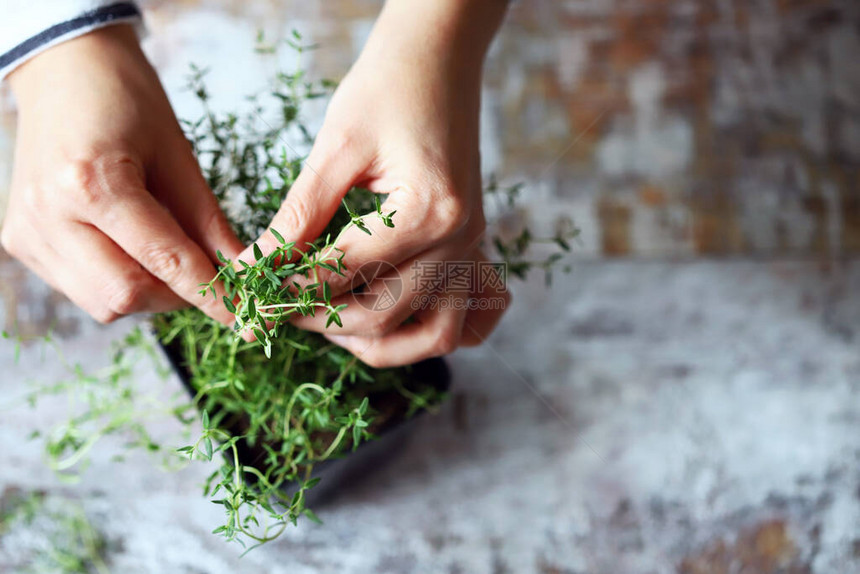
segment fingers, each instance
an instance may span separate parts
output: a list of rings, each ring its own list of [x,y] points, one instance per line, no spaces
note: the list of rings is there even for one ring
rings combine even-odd
[[[12,255],[18,258],[54,289],[64,293],[74,303],[100,322],[108,323],[126,314],[142,311],[162,312],[188,306],[185,302],[144,270],[107,237],[89,225],[72,223],[56,231],[62,242],[57,243],[59,251],[32,228],[26,226],[14,233],[8,228],[14,221],[3,227],[4,247]],[[7,239],[16,237],[28,245],[27,251],[21,250],[15,240]]]
[[[405,262],[396,268],[386,264],[379,265],[383,270],[359,292],[344,294],[332,300],[332,306],[347,305],[339,314],[344,326],[331,325],[327,327],[327,317],[323,314],[313,316],[297,316],[291,320],[296,327],[317,332],[370,337],[382,337],[394,331],[415,311],[428,306],[452,306],[460,303],[449,296],[455,292],[465,292],[470,294],[467,304],[469,329],[464,335],[463,345],[474,346],[491,333],[505,312],[510,300],[503,277],[484,273],[479,265],[490,263],[480,250],[474,250],[471,258],[460,261],[445,248],[439,248]],[[352,287],[357,288],[366,276],[364,266],[359,272]]]
[[[345,233],[336,246],[344,252],[343,262],[345,269],[342,275],[329,271],[321,271],[318,280],[328,282],[333,294],[339,295],[351,290],[357,271],[373,276],[372,262],[381,261],[397,266],[423,252],[445,245],[448,252],[444,259],[454,259],[461,257],[473,247],[472,240],[484,231],[482,216],[475,221],[470,221],[468,209],[457,200],[454,194],[438,194],[432,190],[433,184],[429,178],[420,181],[417,188],[400,187],[392,191],[382,206],[383,213],[396,212],[393,218],[395,228],[389,228],[372,215],[365,220],[371,232],[370,236],[355,226]]]
[[[511,302],[511,296],[504,281],[493,281],[478,277],[482,280],[479,287],[479,293],[473,293],[472,296],[476,303],[470,307],[465,319],[463,332],[460,345],[464,347],[472,347],[482,344],[497,326]],[[481,250],[475,250],[475,260],[480,263],[488,261]]]
[[[363,151],[365,147],[344,136],[336,144],[322,134],[306,161],[302,170],[279,210],[268,227],[277,231],[288,241],[294,241],[298,249],[305,251],[306,243],[315,240],[325,228],[339,207],[343,198],[347,192],[366,169],[369,158]],[[264,254],[272,252],[280,243],[268,229],[256,242]],[[239,254],[239,259],[248,262],[255,260],[251,246]]]
[[[71,224],[62,231],[64,239],[58,259],[61,263],[55,266],[53,277],[58,289],[62,291],[76,304],[100,322],[108,323],[122,316],[143,311],[162,312],[187,307],[187,303],[144,269],[113,242],[98,230],[88,225],[80,224]]]
[[[458,289],[452,282],[453,276],[448,277],[447,292],[429,293],[424,289],[426,283],[406,293],[391,309],[382,310],[355,304],[340,313],[345,327],[319,328],[318,322],[323,318],[303,318],[295,323],[302,327],[312,322],[310,329],[318,330],[331,340],[358,355],[361,360],[375,367],[384,367],[401,365],[450,352],[460,346],[474,346],[482,343],[497,326],[510,301],[503,275],[497,273],[482,273],[479,264],[488,262],[481,250],[474,250],[471,260],[466,268],[476,273],[472,291]],[[381,275],[370,284],[371,289],[383,285],[393,276],[390,272]],[[402,323],[409,316],[416,320],[412,323]],[[416,261],[432,261],[432,258],[416,258]]]
[[[14,222],[4,239],[19,258],[102,320],[110,320],[120,312],[160,311],[188,303],[196,304],[212,317],[229,324],[233,318],[220,301],[198,295],[198,283],[207,282],[216,274],[212,262],[215,249],[236,253],[242,248],[231,234],[206,186],[156,75],[140,49],[132,30],[126,27],[95,32],[48,51],[14,77],[20,107],[8,217]],[[20,227],[24,221],[50,246],[35,245]],[[74,60],[89,63],[71,74],[68,64]],[[48,88],[39,78],[49,76],[55,79]]]
[[[453,305],[445,309],[426,309],[415,314],[415,322],[404,326],[388,336],[377,338],[325,334],[326,338],[352,352],[363,362],[373,367],[380,368],[391,367],[413,363],[432,357],[444,355],[454,351],[459,345],[466,312],[463,305]],[[462,300],[466,298],[467,294],[459,294],[454,297]]]
[[[192,240],[202,248],[211,261],[217,262],[216,252],[220,251],[229,259],[235,258],[244,248],[242,242],[237,238],[219,205],[217,200],[205,180],[187,142],[182,138],[178,138],[175,148],[160,155],[148,178],[156,195]]]
[[[200,295],[200,284],[210,281],[216,272],[214,266],[200,247],[185,234],[176,221],[128,171],[134,168],[127,166],[118,166],[109,180],[90,187],[82,192],[87,205],[82,205],[80,214],[84,222],[90,223],[100,230],[154,277],[165,284],[182,299],[199,308],[210,317],[227,325],[232,325],[233,317],[222,304],[220,294],[216,297]]]
[[[448,295],[444,306],[433,306],[416,312],[413,316],[416,321],[404,325],[389,334],[379,337],[371,337],[355,335],[343,335],[332,329],[322,332],[326,338],[352,352],[363,362],[373,367],[381,368],[405,365],[432,357],[449,354],[461,346],[475,346],[483,343],[499,322],[511,297],[506,293],[496,300],[504,302],[500,305],[492,305],[486,308],[479,304],[472,308],[465,293]],[[494,299],[481,295],[478,299],[493,301]]]
[[[344,327],[333,325],[326,327],[327,317],[323,314],[312,316],[297,316],[291,321],[296,327],[321,333],[328,332],[340,335],[358,335],[368,337],[382,337],[392,332],[418,309],[417,303],[429,292],[442,292],[445,277],[422,277],[413,271],[425,264],[453,259],[457,256],[447,249],[436,249],[406,261],[396,268],[386,262],[376,262],[362,266],[357,272],[352,288],[363,287],[359,293],[347,293],[333,299],[332,306],[347,304],[346,308],[339,313]]]

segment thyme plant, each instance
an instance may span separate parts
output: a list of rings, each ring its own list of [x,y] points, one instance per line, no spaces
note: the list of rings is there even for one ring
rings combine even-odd
[[[22,574],[106,574],[110,572],[106,558],[111,543],[86,514],[82,506],[76,500],[60,495],[50,495],[43,491],[23,491],[13,488],[8,488],[0,493],[0,568],[7,566]]]
[[[140,326],[117,344],[110,367],[92,374],[68,364],[71,378],[35,392],[32,400],[46,394],[69,393],[78,402],[72,416],[45,437],[51,465],[70,479],[77,476],[96,442],[106,435],[123,435],[128,447],[161,454],[170,469],[180,460],[208,462],[211,469],[203,486],[203,495],[224,508],[225,521],[212,532],[251,547],[273,540],[301,517],[319,520],[305,504],[306,493],[320,481],[313,472],[320,463],[341,457],[403,418],[437,405],[444,397],[432,384],[415,380],[409,368],[373,369],[319,335],[290,325],[291,315],[324,313],[329,325],[341,325],[340,307],[333,304],[328,284],[319,281],[319,269],[343,275],[343,253],[337,246],[343,232],[354,226],[370,234],[367,218],[379,218],[386,228],[396,225],[396,213],[383,213],[378,195],[354,187],[320,239],[303,246],[288,242],[274,229],[281,246],[265,257],[255,245],[255,263],[230,261],[219,252],[220,268],[211,282],[200,286],[202,296],[214,296],[217,282],[225,286],[224,306],[237,317],[234,330],[215,322],[194,308],[156,315],[151,322],[155,340],[176,358],[192,396],[191,402],[176,393],[141,392],[132,382],[138,360],[146,356],[164,367],[152,338]],[[203,109],[199,119],[182,122],[205,177],[240,239],[247,243],[264,231],[299,175],[304,157],[294,149],[308,149],[313,139],[300,114],[304,102],[331,94],[333,83],[309,81],[301,69],[276,74],[268,90],[250,97],[246,114],[220,113],[212,108],[204,80],[207,71],[193,67],[188,84]],[[568,225],[548,240],[535,238],[527,228],[510,238],[490,234],[490,240],[514,276],[522,277],[535,266],[549,273],[578,232]],[[150,429],[167,415],[179,421],[187,443],[177,448],[174,439],[158,439]],[[493,179],[486,191],[503,203],[514,207],[521,187],[500,188]],[[555,249],[544,259],[531,259],[530,246],[547,240]],[[288,42],[299,55],[309,48],[296,33]],[[241,337],[248,330],[256,336],[252,342]],[[258,52],[273,53],[272,47],[261,46]]]

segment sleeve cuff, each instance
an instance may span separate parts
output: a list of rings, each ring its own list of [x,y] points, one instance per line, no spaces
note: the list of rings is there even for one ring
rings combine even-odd
[[[134,2],[116,2],[101,6],[82,12],[75,16],[53,25],[27,38],[0,54],[0,81],[17,67],[31,58],[55,45],[77,37],[99,28],[120,23],[134,23],[140,36],[143,32],[141,11]]]

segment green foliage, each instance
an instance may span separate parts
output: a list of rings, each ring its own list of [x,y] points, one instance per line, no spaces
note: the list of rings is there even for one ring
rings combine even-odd
[[[107,574],[109,570],[105,557],[108,547],[107,539],[93,524],[79,504],[73,500],[49,495],[42,491],[25,492],[7,488],[0,496],[0,539],[6,536],[21,543],[16,549],[16,555],[24,557],[25,563],[18,564],[16,571],[26,574]]]
[[[307,492],[319,482],[313,471],[319,463],[343,456],[393,423],[420,410],[433,409],[443,398],[437,390],[410,377],[410,368],[372,369],[318,334],[297,329],[289,321],[291,316],[325,314],[329,325],[341,326],[341,307],[334,304],[324,276],[344,274],[343,253],[338,247],[339,238],[352,226],[370,234],[369,217],[382,222],[382,232],[396,225],[395,212],[383,213],[379,196],[359,187],[352,190],[320,239],[299,247],[272,229],[278,247],[266,256],[254,245],[255,262],[230,261],[220,253],[218,275],[201,287],[201,296],[214,297],[219,283],[224,287],[223,305],[236,316],[236,328],[225,327],[192,308],[154,316],[152,323],[156,341],[180,357],[193,398],[147,388],[144,392],[134,382],[136,365],[145,356],[163,366],[153,340],[139,327],[116,346],[111,366],[91,374],[76,365],[67,365],[70,378],[39,390],[31,399],[59,393],[69,395],[72,415],[46,436],[48,458],[55,469],[71,480],[85,467],[88,453],[103,436],[123,436],[126,447],[159,455],[167,468],[194,462],[212,466],[202,494],[224,508],[224,521],[212,531],[228,540],[255,545],[271,541],[302,517],[319,520],[305,505]],[[301,120],[302,103],[331,93],[332,82],[309,82],[302,71],[276,74],[269,91],[249,97],[247,114],[219,113],[210,108],[204,70],[193,68],[188,87],[197,96],[203,111],[198,120],[182,122],[205,176],[240,239],[248,244],[263,233],[301,171],[305,157],[295,151],[308,148],[313,139]],[[491,240],[516,277],[537,266],[549,272],[576,232],[572,228],[548,240],[535,239],[527,228],[510,242],[495,234]],[[177,420],[184,439],[155,437],[152,422],[165,416]],[[527,259],[530,245],[549,241],[558,249],[544,260]],[[492,181],[488,191],[513,207],[521,187],[500,188]],[[307,48],[296,35],[289,42],[300,52]],[[276,50],[259,40],[258,52],[270,54]],[[242,334],[254,333],[254,341],[244,341]]]
[[[556,221],[555,233],[550,237],[536,237],[528,225],[520,223],[514,232],[504,233],[499,224],[488,233],[495,252],[504,263],[508,274],[524,280],[529,272],[535,268],[543,271],[547,286],[551,285],[553,272],[558,265],[571,250],[571,242],[579,237],[580,231],[569,217],[561,216]],[[495,200],[501,204],[501,212],[516,210],[523,187],[522,183],[502,188],[492,175],[484,189],[485,197]],[[550,246],[543,258],[535,258],[533,254],[537,245]],[[564,266],[563,270],[570,273],[570,266]]]
[[[271,232],[280,245],[266,256],[254,245],[255,262],[233,262],[218,254],[221,266],[214,280],[201,286],[201,296],[215,296],[218,282],[225,286],[224,306],[237,317],[235,329],[226,328],[193,309],[160,315],[153,320],[159,341],[179,349],[195,393],[194,404],[204,412],[204,431],[195,442],[177,450],[191,460],[215,461],[217,467],[206,481],[205,494],[225,509],[226,521],[213,531],[229,539],[262,543],[273,539],[302,516],[316,517],[305,506],[305,492],[318,482],[312,475],[315,464],[334,458],[372,437],[373,429],[389,421],[378,419],[368,397],[382,397],[382,407],[396,406],[400,417],[415,411],[410,399],[396,389],[408,385],[408,369],[375,370],[361,364],[354,355],[329,343],[320,335],[297,329],[287,322],[291,315],[325,313],[328,323],[341,326],[340,307],[333,304],[328,284],[320,280],[320,271],[343,275],[343,253],[336,244],[351,226],[370,233],[366,218],[378,218],[385,227],[394,227],[393,213],[383,213],[377,196],[366,190],[353,188],[322,238],[301,247],[285,240],[276,229]],[[301,103],[330,89],[330,84],[305,83],[302,73],[277,74],[267,100],[279,106],[278,121],[265,119],[260,95],[251,98],[252,108],[246,116],[220,115],[209,108],[201,70],[192,71],[191,86],[205,110],[200,120],[185,123],[206,180],[226,209],[239,238],[249,242],[259,235],[275,214],[302,168],[304,157],[294,154],[294,148],[311,141],[299,115]],[[409,389],[429,407],[442,398],[431,387]],[[254,465],[242,464],[240,449],[248,449],[258,459]],[[252,331],[256,340],[246,343],[238,335]],[[230,203],[239,200],[241,213],[231,212]]]
[[[269,230],[280,243],[275,250],[264,256],[257,244],[253,244],[254,262],[250,264],[243,261],[234,262],[227,260],[219,251],[217,255],[222,265],[216,276],[203,286],[199,294],[217,296],[215,285],[222,283],[228,295],[222,296],[224,305],[236,318],[236,329],[240,332],[252,332],[263,347],[266,357],[271,358],[273,341],[278,340],[278,329],[294,314],[315,316],[321,310],[328,316],[326,325],[343,326],[339,313],[346,305],[333,306],[328,283],[319,281],[319,269],[340,275],[344,275],[343,252],[337,246],[340,237],[353,226],[370,233],[363,216],[351,211],[344,201],[344,207],[350,219],[333,242],[328,234],[324,240],[309,244],[303,252],[292,242],[287,242],[276,229]],[[393,227],[391,220],[392,213],[384,215],[378,206],[376,214],[387,227]],[[301,278],[313,280],[310,284],[302,285],[295,280]]]

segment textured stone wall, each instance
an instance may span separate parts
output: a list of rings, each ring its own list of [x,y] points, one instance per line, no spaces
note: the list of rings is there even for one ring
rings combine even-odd
[[[829,257],[860,254],[860,3],[850,0],[521,0],[515,3],[492,51],[486,72],[483,141],[485,171],[498,173],[505,181],[527,180],[536,206],[547,205],[570,212],[584,231],[581,252],[590,255],[682,256],[739,254]],[[252,78],[254,69],[239,63],[256,28],[276,37],[295,27],[323,46],[309,63],[316,74],[342,77],[367,35],[382,2],[366,0],[265,1],[211,0],[175,2],[146,1],[151,35],[146,45],[174,99],[179,99],[178,82],[188,60],[203,60],[227,75]],[[11,113],[7,111],[0,126],[0,177],[7,180],[11,143]]]
[[[554,197],[587,205],[580,224],[592,230],[604,254],[843,254],[860,252],[860,32],[860,4],[853,2],[793,1],[670,1],[641,2],[530,1],[518,3],[500,39],[488,79],[495,96],[491,108],[506,165],[550,181]]]

